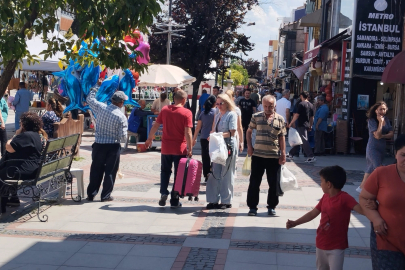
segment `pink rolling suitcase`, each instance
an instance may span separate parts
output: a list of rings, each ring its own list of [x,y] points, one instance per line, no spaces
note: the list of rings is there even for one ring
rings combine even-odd
[[[198,197],[200,186],[202,171],[202,162],[189,158],[182,158],[179,163],[177,171],[177,175],[175,180],[174,189],[175,194],[182,198],[183,198],[187,195],[191,201],[193,196],[195,201],[198,201]]]

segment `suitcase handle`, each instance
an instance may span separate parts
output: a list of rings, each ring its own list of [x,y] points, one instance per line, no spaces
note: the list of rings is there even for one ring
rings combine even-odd
[[[184,197],[185,187],[186,189],[186,183],[188,172],[189,165],[191,158],[187,158],[187,161],[185,165],[185,169],[183,177],[183,180],[181,193],[181,197]]]

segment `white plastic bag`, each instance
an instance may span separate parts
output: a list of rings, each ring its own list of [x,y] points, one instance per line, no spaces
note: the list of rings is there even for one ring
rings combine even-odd
[[[288,137],[288,141],[291,147],[292,147],[303,144],[302,140],[297,130],[293,128],[290,128],[289,131]]]
[[[284,192],[296,189],[298,188],[298,185],[297,180],[293,173],[287,169],[288,168],[284,165],[282,165],[280,169],[280,187],[282,192]]]
[[[247,155],[242,168],[242,175],[247,176],[249,176],[251,173],[251,158],[252,160],[251,156],[249,156]]]
[[[211,160],[211,162],[215,163],[220,164],[224,167],[226,165],[226,161],[228,157],[228,152],[227,147],[224,140],[222,131],[218,133],[212,133],[210,134],[209,145],[209,153]]]

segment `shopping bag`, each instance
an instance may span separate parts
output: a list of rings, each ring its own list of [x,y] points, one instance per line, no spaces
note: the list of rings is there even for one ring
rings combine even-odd
[[[283,196],[284,192],[297,189],[298,187],[297,179],[291,171],[289,171],[285,165],[282,165],[278,171],[277,180],[276,191],[277,189],[277,196]]]
[[[226,161],[228,157],[228,152],[227,147],[225,141],[223,137],[223,132],[218,132],[220,133],[211,133],[209,139],[209,153],[211,160],[212,163],[222,164],[220,165],[224,166],[226,165]]]
[[[247,176],[249,176],[251,172],[251,156],[249,156],[247,155],[242,168],[242,175]]]
[[[291,128],[289,129],[288,140],[291,147],[292,147],[303,144],[302,140],[297,130],[293,128]]]

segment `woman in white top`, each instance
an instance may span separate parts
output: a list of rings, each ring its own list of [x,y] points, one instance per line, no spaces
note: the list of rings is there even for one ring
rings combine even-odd
[[[151,107],[151,111],[155,114],[159,114],[163,107],[171,104],[170,100],[167,97],[167,96],[166,92],[162,92],[160,95],[160,98],[155,100],[152,105]]]

